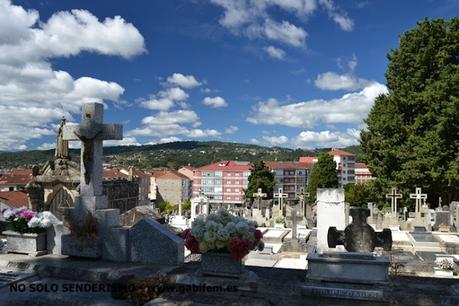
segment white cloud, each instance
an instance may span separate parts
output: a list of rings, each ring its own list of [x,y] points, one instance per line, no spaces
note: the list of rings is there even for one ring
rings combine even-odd
[[[317,8],[317,0],[215,0],[211,0],[212,3],[223,8],[224,12],[219,21],[222,26],[230,30],[233,34],[246,36],[250,39],[263,39],[280,42],[295,47],[304,47],[307,33],[302,27],[293,24],[287,20],[277,21],[273,19],[272,9],[281,11],[282,15],[286,13],[293,14],[303,23]],[[353,21],[347,15],[347,13],[338,8],[331,0],[320,0],[319,2],[326,10],[331,19],[340,26],[342,30],[349,31],[353,29]]]
[[[92,14],[84,10],[63,11],[52,15],[47,21],[40,21],[38,12],[34,10],[26,10],[20,6],[14,5],[8,0],[0,0],[0,93],[0,120],[2,124],[0,131],[0,150],[13,150],[23,148],[28,140],[56,134],[51,122],[64,115],[71,120],[73,114],[78,112],[82,103],[88,101],[118,100],[125,90],[119,84],[84,76],[75,80],[69,73],[60,70],[54,71],[48,60],[57,57],[69,57],[85,51],[130,58],[145,51],[143,38],[135,27],[120,17],[108,18],[101,22]]]
[[[230,125],[232,126],[230,126],[225,129],[225,133],[228,134],[232,134],[238,131],[240,129],[236,126]]]
[[[55,149],[55,143],[44,143],[40,145],[35,149],[40,150],[46,150]]]
[[[118,146],[139,146],[141,145],[137,140],[135,137],[125,137],[121,140],[108,140],[103,142],[103,144],[105,147]]]
[[[198,138],[215,137],[221,135],[221,132],[214,129],[198,129],[194,128],[201,124],[198,116],[193,110],[176,110],[178,111],[165,112],[163,111],[153,115],[143,118],[142,123],[143,126],[129,131],[125,134],[128,136],[139,136],[162,137],[175,136],[179,135],[192,138]]]
[[[288,137],[284,136],[263,136],[262,138],[269,143],[274,146],[285,144],[289,141]]]
[[[182,102],[188,99],[189,95],[179,87],[174,87],[158,92],[156,95],[152,95],[149,100],[143,101],[139,104],[143,107],[149,109],[166,111],[170,109],[174,106],[176,102]]]
[[[260,141],[259,140],[255,138],[251,138],[250,142],[251,140],[251,143],[256,144],[260,144]]]
[[[173,75],[167,78],[167,81],[172,84],[180,86],[188,89],[196,87],[201,85],[203,83],[198,82],[196,78],[192,75],[184,75],[180,73],[174,73]]]
[[[346,132],[334,131],[334,132],[327,130],[318,132],[312,131],[302,131],[293,141],[294,147],[322,148],[325,147],[342,147],[346,146],[355,145],[359,143],[360,131],[353,129],[347,129]]]
[[[274,47],[275,46],[269,46],[264,48],[264,50],[272,57],[278,59],[284,59],[285,55],[285,51],[282,50],[282,49]]]
[[[319,0],[319,3],[327,10],[329,17],[333,19],[334,22],[338,24],[341,29],[345,31],[352,31],[354,27],[354,23],[352,19],[347,16],[347,13],[338,8],[333,2],[332,0]]]
[[[169,137],[161,138],[159,141],[159,143],[165,143],[176,142],[181,141],[181,139],[177,137],[171,136],[173,137]]]
[[[321,123],[331,124],[346,123],[355,123],[359,124],[367,115],[373,104],[375,99],[378,95],[387,93],[387,89],[385,85],[375,82],[370,84],[361,91],[343,95],[342,97],[329,100],[319,99],[296,103],[285,104],[281,104],[275,99],[271,99],[257,104],[254,109],[254,114],[246,119],[247,121],[254,124],[281,125],[295,127],[311,128]]]
[[[202,102],[204,104],[211,107],[216,108],[224,107],[228,106],[226,102],[223,97],[217,96],[215,97],[205,97]]]
[[[365,79],[359,78],[354,75],[350,74],[339,74],[332,72],[324,72],[326,73],[319,74],[314,82],[317,87],[323,90],[354,90],[364,88],[371,82]]]

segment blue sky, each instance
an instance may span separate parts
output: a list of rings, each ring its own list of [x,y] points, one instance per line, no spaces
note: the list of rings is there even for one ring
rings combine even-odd
[[[61,116],[65,115],[70,122],[79,122],[79,106],[85,101],[101,101],[107,105],[105,121],[123,123],[125,140],[106,144],[136,144],[157,143],[178,140],[219,140],[303,148],[345,146],[358,143],[359,131],[364,128],[363,121],[377,95],[387,92],[384,76],[387,64],[386,53],[397,46],[399,36],[423,18],[450,18],[459,15],[459,1],[443,0],[406,1],[346,0],[228,0],[86,1],[20,1],[0,0],[0,120],[4,123],[0,128],[0,150],[48,149],[54,146],[55,130]]]

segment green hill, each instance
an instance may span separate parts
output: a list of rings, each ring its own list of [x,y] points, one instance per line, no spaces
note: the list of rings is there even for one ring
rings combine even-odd
[[[161,144],[138,146],[128,146],[104,147],[104,162],[128,166],[133,166],[145,169],[150,169],[162,167],[167,167],[175,170],[181,166],[190,164],[198,167],[208,164],[214,161],[230,159],[249,161],[253,161],[261,159],[268,161],[276,160],[283,161],[291,161],[296,160],[301,156],[315,156],[326,149],[314,150],[307,150],[276,147],[266,147],[249,144],[235,143],[212,141],[207,142],[191,141],[184,141]],[[31,151],[7,152],[0,152],[0,168],[26,167],[30,167],[35,164],[41,164],[54,157],[54,150],[39,151],[38,149]],[[73,160],[79,161],[79,149],[71,149],[70,152]]]

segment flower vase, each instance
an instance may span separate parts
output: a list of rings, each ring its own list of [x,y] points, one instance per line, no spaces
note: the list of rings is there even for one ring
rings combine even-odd
[[[201,254],[201,270],[203,275],[225,277],[240,278],[244,270],[244,266],[241,259],[235,259],[227,253],[217,253],[209,252]]]
[[[7,237],[7,243],[6,252],[27,254],[31,256],[38,256],[43,255],[47,253],[46,240],[46,232],[38,233],[21,233],[14,231],[8,230],[1,233]]]

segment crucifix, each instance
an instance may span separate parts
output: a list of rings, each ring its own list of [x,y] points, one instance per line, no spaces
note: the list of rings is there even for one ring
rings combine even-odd
[[[262,208],[261,207],[261,200],[262,198],[266,198],[267,196],[267,194],[262,192],[262,189],[260,188],[258,188],[257,193],[253,193],[253,197],[256,197],[258,200],[258,209]]]
[[[308,192],[304,192],[304,187],[300,188],[300,192],[297,196],[298,200],[299,198],[300,206],[303,212],[303,216],[307,217],[306,216],[306,208],[305,201],[306,197],[309,197],[309,193]]]
[[[80,181],[80,196],[83,202],[82,205],[91,210],[102,208],[106,208],[106,200],[97,200],[103,198],[102,187],[102,167],[103,145],[103,140],[122,140],[123,136],[122,125],[116,124],[103,124],[103,114],[104,108],[103,104],[93,102],[91,103],[86,103],[82,105],[82,119],[80,125],[65,125],[63,132],[63,139],[69,141],[81,140],[81,157],[80,166],[81,170]]]
[[[283,193],[283,189],[281,188],[279,188],[277,193],[274,193],[273,197],[278,198],[280,207],[279,207],[282,212],[282,210],[283,198],[287,198],[288,196],[288,194]]]
[[[415,192],[414,194],[410,194],[410,198],[412,199],[416,199],[415,215],[416,219],[422,218],[421,217],[421,203],[423,199],[424,201],[424,203],[427,198],[427,194],[422,194],[421,188],[416,187]]]
[[[393,216],[397,216],[398,209],[397,208],[397,200],[402,198],[403,197],[402,194],[398,194],[397,191],[398,190],[394,187],[390,190],[392,191],[388,194],[386,194],[386,198],[391,199],[391,212]]]

